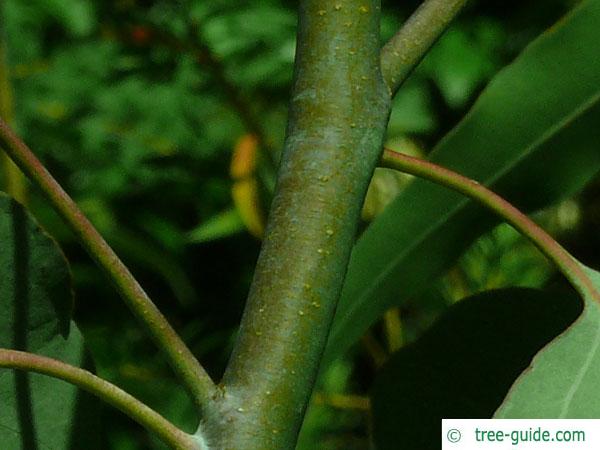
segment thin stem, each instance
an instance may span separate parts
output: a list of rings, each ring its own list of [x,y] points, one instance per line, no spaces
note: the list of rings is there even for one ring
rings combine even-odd
[[[118,387],[104,380],[85,370],[69,365],[57,360],[25,352],[5,349],[0,349],[0,367],[34,372],[66,381],[92,394],[123,412],[149,431],[154,433],[168,445],[177,450],[201,450],[200,443],[192,436],[182,431],[158,413]]]
[[[386,149],[383,154],[381,166],[394,169],[423,178],[452,189],[480,203],[497,214],[536,245],[542,253],[548,257],[554,263],[573,286],[582,296],[600,301],[600,292],[594,286],[592,282],[579,263],[554,239],[528,217],[504,199],[477,182],[450,170],[439,166],[427,161],[412,157]]]
[[[443,33],[454,18],[466,4],[468,0],[425,0],[421,5],[394,36],[386,43],[381,52],[381,61],[383,75],[392,92],[395,93],[437,40]]]
[[[199,407],[207,406],[216,392],[216,387],[200,364],[127,268],[73,201],[32,152],[12,131],[4,122],[0,119],[0,143],[8,154],[21,169],[40,189],[76,236],[83,246],[93,259],[104,271],[116,287],[121,296],[137,318],[145,327],[158,346],[166,355],[173,369],[188,389]]]
[[[14,108],[7,49],[5,32],[4,31],[2,20],[4,18],[3,9],[4,4],[0,4],[0,118],[11,124],[14,120]],[[4,174],[6,192],[21,203],[25,204],[27,196],[27,186],[26,181],[22,173],[4,152],[0,151],[0,161]]]

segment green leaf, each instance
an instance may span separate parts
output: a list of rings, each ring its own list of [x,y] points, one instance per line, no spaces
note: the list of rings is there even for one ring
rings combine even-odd
[[[22,350],[58,359],[76,366],[84,366],[85,356],[82,336],[70,319],[72,304],[72,293],[69,270],[66,260],[53,240],[45,234],[19,204],[1,194],[0,204],[0,347]],[[0,397],[2,401],[0,412],[0,440],[3,448],[14,450],[47,449],[58,450],[74,448],[96,448],[93,437],[96,433],[90,431],[98,411],[88,397],[69,384],[45,376],[9,370],[0,369]]]
[[[430,160],[484,183],[525,211],[532,211],[549,205],[576,192],[598,173],[600,166],[600,126],[600,63],[595,47],[600,38],[600,0],[585,1],[557,25],[543,34],[513,63],[498,74],[466,117],[434,150]],[[416,295],[434,279],[444,272],[475,239],[497,223],[497,219],[460,195],[422,180],[415,180],[372,224],[361,237],[354,248],[325,359],[329,360],[347,349],[392,305]]]
[[[498,65],[496,61],[501,50],[502,43],[506,39],[501,28],[492,21],[481,18],[473,23],[458,23],[448,31],[426,57],[420,69],[428,74],[436,83],[447,104],[453,108],[459,108],[464,106],[478,86],[488,79]]]
[[[395,136],[405,134],[421,134],[433,132],[438,125],[434,110],[432,105],[433,103],[425,81],[417,79],[410,79],[397,94],[393,101],[393,106],[388,125],[388,135]]]
[[[372,393],[374,436],[378,450],[396,449],[405,446],[422,450],[438,450],[441,446],[439,429],[442,418],[490,418],[514,381],[527,367],[535,353],[572,323],[581,312],[581,305],[573,294],[561,295],[532,289],[512,288],[486,292],[461,301],[450,308],[445,315],[417,341],[395,353],[381,370],[376,379]]]
[[[212,217],[189,232],[188,237],[190,243],[204,243],[227,237],[241,232],[245,230],[245,226],[236,208],[232,208],[224,211]]]
[[[494,416],[498,418],[600,418],[600,397],[598,389],[598,381],[600,374],[600,303],[589,295],[584,297],[584,311],[577,321],[564,333],[537,354],[527,371],[523,373],[511,389],[507,397]],[[600,273],[584,267],[596,289],[600,292]]]

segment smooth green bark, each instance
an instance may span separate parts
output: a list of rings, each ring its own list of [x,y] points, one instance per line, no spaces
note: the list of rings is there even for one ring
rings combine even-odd
[[[343,281],[356,230],[362,203],[370,178],[380,155],[390,107],[390,94],[380,71],[379,36],[380,4],[375,0],[342,0],[335,2],[305,0],[300,4],[297,53],[288,131],[268,227],[236,346],[224,378],[219,410],[202,425],[211,448],[243,450],[290,449],[294,447],[319,364]]]
[[[207,445],[212,449],[294,449],[345,275],[367,186],[380,155],[390,108],[391,95],[444,28],[437,21],[421,46],[407,48],[397,37],[392,40],[393,51],[380,55],[379,42],[380,5],[378,0],[341,0],[334,2],[300,1],[298,44],[288,132],[268,228],[236,346],[221,385],[217,388],[120,261],[70,199],[25,145],[0,120],[0,140],[11,156],[48,197],[89,251],[117,286],[131,308],[163,349],[205,414],[195,440],[187,441],[184,446]],[[407,24],[411,37],[424,25],[422,12],[438,0],[429,0]],[[35,370],[78,384],[76,380],[47,370],[48,360]],[[444,11],[431,19],[447,15],[446,24],[458,11],[458,7]],[[167,429],[165,437],[178,435],[178,430]]]

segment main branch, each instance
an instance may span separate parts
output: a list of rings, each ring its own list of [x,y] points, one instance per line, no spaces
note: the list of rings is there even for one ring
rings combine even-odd
[[[313,385],[345,274],[356,231],[362,203],[373,170],[379,158],[389,112],[390,96],[380,71],[379,44],[380,6],[378,0],[340,0],[332,3],[319,0],[301,0],[300,4],[295,73],[288,130],[268,226],[236,345],[223,380],[225,393],[220,414],[204,425],[208,433],[215,433],[210,443],[214,448],[254,450],[294,448],[298,432]]]

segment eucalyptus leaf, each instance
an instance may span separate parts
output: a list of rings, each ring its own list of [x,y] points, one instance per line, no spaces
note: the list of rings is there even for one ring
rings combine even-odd
[[[583,2],[565,18],[533,42],[516,60],[497,75],[462,122],[443,139],[431,155],[432,161],[485,184],[526,212],[540,209],[575,193],[598,173],[600,166],[600,61],[595,45],[600,39],[600,0],[591,0]],[[497,223],[497,219],[464,197],[422,180],[415,180],[370,226],[355,245],[325,357],[329,361],[346,350],[390,307],[418,294],[434,279],[443,273],[474,240]]]
[[[566,418],[579,419],[600,417],[600,392],[598,388],[598,380],[600,376],[600,303],[590,296],[584,296],[584,312],[569,329],[536,355],[530,366],[514,384],[504,402],[495,414],[495,418]],[[584,266],[596,289],[600,292],[600,273]]]
[[[0,348],[8,348],[31,352],[58,359],[76,366],[83,366],[86,361],[83,338],[77,328],[70,320],[73,298],[69,268],[63,255],[53,240],[34,222],[21,205],[5,196],[0,194]],[[37,374],[0,369],[0,440],[2,449],[19,450],[62,450],[82,448],[91,449],[97,448],[94,428],[97,415],[96,402],[73,386],[61,381]]]
[[[461,301],[453,306],[418,340],[393,354],[378,374],[372,392],[374,437],[378,450],[393,450],[404,447],[422,450],[438,450],[441,446],[439,429],[442,418],[490,418],[520,373],[527,368],[535,353],[571,324],[581,312],[581,304],[572,292],[560,293],[521,288],[511,288],[481,293]]]

